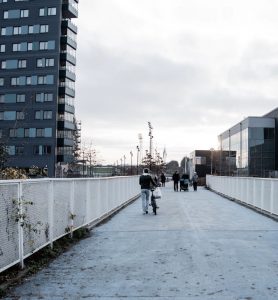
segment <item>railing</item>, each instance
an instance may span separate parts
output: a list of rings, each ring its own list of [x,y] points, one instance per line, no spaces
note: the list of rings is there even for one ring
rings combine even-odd
[[[93,178],[89,179],[49,179],[0,181],[0,272],[1,272],[18,263],[24,266],[24,259],[47,245],[51,245],[56,240],[72,232],[77,229],[88,225],[97,223],[117,210],[122,206],[138,196],[140,190],[137,176],[131,177],[114,177],[97,179]]]
[[[278,179],[266,178],[241,177],[216,176],[206,175],[206,181],[207,185],[210,189],[230,198],[241,202],[249,206],[253,207],[276,217],[278,217]]]

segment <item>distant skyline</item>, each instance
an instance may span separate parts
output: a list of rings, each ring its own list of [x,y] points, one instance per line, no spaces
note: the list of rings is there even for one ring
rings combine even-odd
[[[211,0],[82,0],[79,4],[76,95],[76,118],[82,121],[82,140],[94,147],[103,163],[114,163],[124,155],[128,157],[131,150],[135,153],[138,143],[138,133],[143,134],[143,149],[148,149],[149,142],[147,121],[151,122],[154,128],[154,145],[161,154],[165,146],[167,151],[167,161],[174,160],[179,161],[195,149],[204,149],[217,148],[217,136],[246,117],[251,116],[261,116],[277,107],[278,77],[278,50],[277,21],[278,2],[271,0],[265,2],[256,0],[234,1]]]

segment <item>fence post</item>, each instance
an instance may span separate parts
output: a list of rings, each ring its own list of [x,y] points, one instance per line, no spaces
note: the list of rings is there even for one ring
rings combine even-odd
[[[270,199],[270,213],[273,214],[274,212],[274,182],[275,181],[271,180],[271,184]]]
[[[86,203],[85,222],[87,225],[90,221],[89,218],[91,213],[90,210],[90,184],[92,179],[86,179]]]
[[[49,206],[49,235],[50,247],[53,248],[53,244],[54,228],[54,185],[53,180],[50,180],[49,183],[48,196]]]
[[[70,237],[73,238],[73,234],[74,220],[74,198],[75,186],[75,182],[73,179],[71,185],[70,202]]]
[[[24,245],[23,238],[24,240],[23,222],[24,222],[23,215],[23,203],[22,186],[22,182],[19,182],[18,187],[18,201],[17,206],[19,219],[18,222],[18,231],[19,245],[18,250],[19,248],[19,255],[20,265],[23,270],[24,266]]]

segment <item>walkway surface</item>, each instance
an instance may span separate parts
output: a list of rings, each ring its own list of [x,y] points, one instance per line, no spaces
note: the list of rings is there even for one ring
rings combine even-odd
[[[141,210],[141,203],[139,199],[121,211],[108,222],[94,229],[90,237],[82,241],[56,260],[49,266],[14,289],[6,299],[106,299],[157,299],[161,300],[172,299],[260,299],[278,299],[278,223],[238,204],[225,199],[203,188],[195,192],[174,192],[171,185],[163,189],[163,198],[159,202],[158,215],[142,215]]]

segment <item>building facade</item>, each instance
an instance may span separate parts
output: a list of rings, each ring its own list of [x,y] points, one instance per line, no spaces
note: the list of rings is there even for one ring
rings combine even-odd
[[[231,151],[217,150],[212,149],[210,150],[195,150],[190,153],[190,157],[187,163],[186,169],[186,173],[190,175],[190,178],[192,178],[194,172],[197,172],[198,176],[202,178],[209,174],[224,176],[228,176],[232,174],[236,168],[235,159],[235,151]]]
[[[74,104],[75,92],[76,39],[77,27],[70,20],[78,17],[78,0],[0,0],[0,91],[0,143],[6,146],[8,154],[7,166],[26,168],[33,166],[46,169],[50,177],[54,177],[57,165],[73,162],[77,136],[77,129]]]
[[[244,176],[271,177],[277,169],[277,164],[276,160],[277,156],[277,150],[275,146],[275,135],[276,137],[276,146],[277,144],[277,121],[272,115],[266,115],[262,117],[249,117],[229,129],[218,136],[220,150],[229,152],[231,157],[231,153],[234,153],[235,167],[231,175]]]

